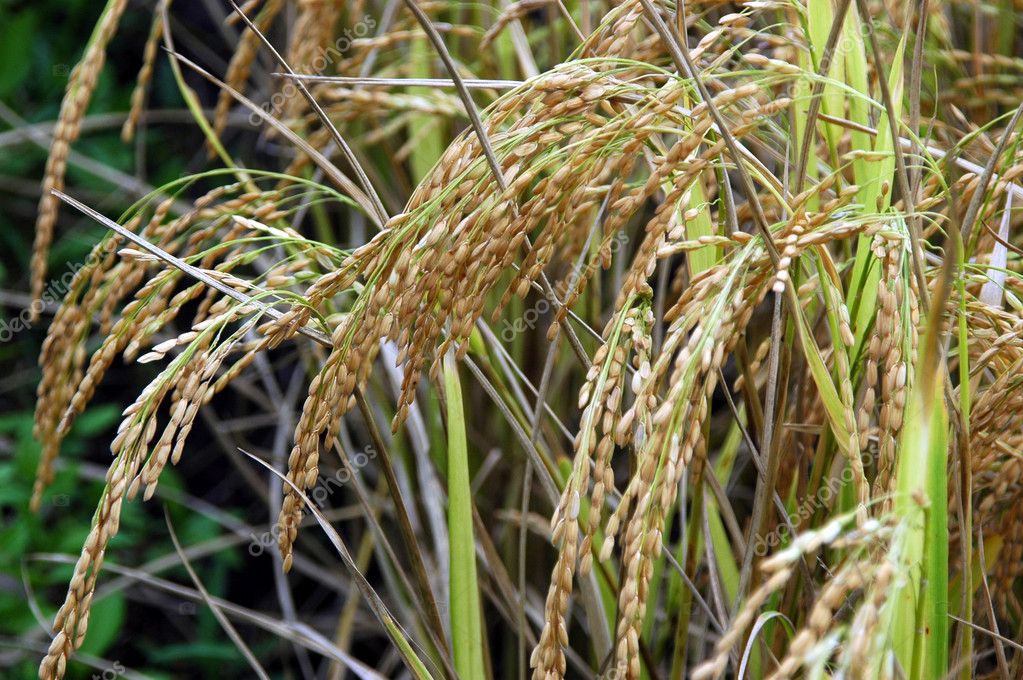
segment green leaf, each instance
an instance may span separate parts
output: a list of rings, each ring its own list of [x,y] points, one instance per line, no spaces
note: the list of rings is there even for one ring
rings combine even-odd
[[[97,656],[102,656],[117,637],[124,623],[125,613],[125,601],[122,593],[114,593],[106,597],[94,601],[90,613],[88,631],[80,651],[85,654]]]
[[[86,437],[99,435],[119,421],[120,417],[119,409],[112,405],[106,405],[89,408],[75,420],[73,433]]]
[[[807,321],[801,309],[797,309],[793,315],[796,321],[797,334],[804,353],[813,379],[818,389],[830,425],[838,442],[844,448],[849,439],[851,433],[847,430],[845,422],[845,406],[841,399],[811,331]]]
[[[448,493],[449,499],[448,516],[450,563],[450,615],[455,668],[461,678],[485,678],[481,629],[479,591],[477,579],[475,543],[473,529],[472,495],[465,427],[465,415],[457,363],[452,351],[444,357],[444,380],[448,422]]]
[[[705,194],[702,181],[698,179],[692,184],[690,206],[699,208],[698,215],[687,223],[686,239],[697,239],[703,236],[711,236],[716,234],[716,229],[711,219],[710,206],[705,200]],[[695,276],[715,265],[719,256],[717,245],[707,245],[689,252],[688,258],[691,276]],[[686,206],[680,206],[681,210],[685,211]]]
[[[857,201],[861,203],[866,214],[885,212],[890,204],[895,168],[894,146],[895,142],[890,131],[888,112],[882,112],[877,124],[877,137],[872,151],[888,155],[880,161],[854,166],[859,187]],[[880,275],[880,271],[871,253],[871,237],[861,235],[858,241],[851,285],[848,290],[847,305],[856,311],[854,318],[854,332],[856,340],[851,356],[858,356],[867,339],[876,310],[877,289]],[[893,105],[896,110],[892,114],[897,121],[901,112],[903,71],[902,64],[906,41],[904,35],[895,53],[888,79]],[[889,190],[883,198],[881,191],[885,185]],[[866,115],[865,111],[857,113],[854,119]]]
[[[27,57],[31,52],[33,38],[36,34],[35,27],[37,16],[33,11],[14,12],[13,17],[4,12],[0,16],[0,63],[4,64],[0,72],[0,98],[6,97],[22,85],[28,75],[32,61]]]
[[[234,662],[240,658],[238,650],[234,645],[228,642],[202,641],[195,641],[183,644],[166,644],[159,647],[148,649],[146,655],[149,662],[158,665],[179,662],[193,664],[198,661],[209,660],[223,662]]]
[[[947,279],[942,279],[933,299],[916,373],[918,377],[911,390],[899,443],[894,511],[899,520],[899,527],[891,548],[903,575],[893,589],[892,648],[909,679],[945,677],[948,669],[948,597],[949,593],[948,570],[949,541],[947,516],[949,420],[944,391],[946,368],[943,362],[942,318],[948,291]],[[953,260],[946,260],[945,267],[953,266]]]

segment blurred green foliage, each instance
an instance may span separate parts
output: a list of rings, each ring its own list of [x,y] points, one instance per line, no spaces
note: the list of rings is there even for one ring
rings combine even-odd
[[[100,399],[77,422],[62,448],[56,474],[38,514],[28,509],[40,449],[32,434],[35,390],[40,374],[35,364],[52,312],[27,329],[11,333],[17,319],[24,321],[35,218],[47,149],[29,134],[26,126],[45,133],[58,114],[67,81],[103,4],[79,0],[0,1],[0,219],[0,678],[33,678],[49,640],[48,630],[88,531],[110,455],[108,445],[124,405]],[[246,666],[207,608],[163,594],[155,618],[151,606],[131,617],[142,595],[132,594],[134,583],[127,583],[95,601],[80,658],[95,657],[102,662],[89,665],[79,660],[70,663],[67,678],[113,678],[128,670],[149,677],[244,676]],[[184,174],[186,160],[195,154],[198,138],[180,128],[148,127],[135,146],[121,141],[119,114],[126,113],[152,15],[149,10],[129,11],[115,40],[89,109],[89,117],[102,117],[111,123],[85,132],[72,148],[92,161],[157,186]],[[107,554],[107,562],[136,566],[173,552],[159,501],[147,504],[125,503],[120,532]],[[104,232],[99,226],[64,209],[61,214],[50,259],[49,279],[54,281],[85,257]],[[67,186],[106,213],[117,216],[134,197],[72,162],[67,175]],[[178,535],[186,545],[218,537],[224,529],[212,520],[177,503],[168,506]],[[213,593],[223,592],[240,554],[227,551],[203,564],[204,584]],[[180,99],[164,62],[157,67],[149,99],[153,107],[180,108]],[[181,479],[175,470],[166,470],[160,487],[181,491]],[[159,577],[189,583],[183,568],[158,572]],[[106,571],[99,581],[101,590],[116,578]]]

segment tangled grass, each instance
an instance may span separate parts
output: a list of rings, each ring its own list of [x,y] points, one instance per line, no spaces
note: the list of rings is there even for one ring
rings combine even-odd
[[[1021,75],[1015,3],[902,3],[838,0],[661,3],[522,0],[496,9],[460,3],[251,2],[230,17],[242,32],[223,81],[174,51],[168,2],[158,2],[125,136],[131,136],[156,59],[166,57],[220,167],[182,180],[132,205],[78,273],[42,348],[36,434],[42,446],[35,500],[44,494],[62,438],[119,356],[162,368],[123,413],[103,494],[39,674],[58,679],[84,636],[98,577],[124,501],[154,495],[163,469],[183,458],[195,419],[266,357],[299,345],[308,385],[283,473],[277,540],[285,573],[296,563],[300,528],[310,511],[329,537],[374,619],[372,636],[388,639],[410,677],[650,677],[883,678],[1020,677],[1021,488],[1023,321],[1019,249]],[[51,152],[37,227],[33,290],[40,291],[68,154],[126,3],[110,0],[71,80]],[[356,417],[379,451],[379,507],[360,495],[364,516],[334,528],[309,500],[326,457],[345,455],[346,422]],[[240,105],[294,154],[278,172],[242,167],[223,134],[227,114]],[[259,52],[277,58],[282,107],[263,107],[244,95]],[[490,324],[518,316],[535,300],[545,301],[544,331],[499,339]],[[354,647],[339,622],[336,651],[363,677],[380,653]],[[220,85],[222,95],[209,119],[188,83],[201,76]],[[293,11],[287,47],[278,55],[264,35],[284,20]],[[547,548],[528,540],[538,513],[551,517]],[[391,416],[390,438],[374,421]],[[346,544],[371,538],[355,556]]]

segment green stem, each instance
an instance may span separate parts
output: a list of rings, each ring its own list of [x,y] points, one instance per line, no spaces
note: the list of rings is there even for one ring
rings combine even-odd
[[[467,680],[485,678],[481,629],[479,592],[477,580],[471,488],[462,395],[457,365],[453,352],[449,351],[444,358],[444,380],[448,428],[448,493],[449,499],[448,516],[450,564],[450,616],[455,668],[460,677]]]

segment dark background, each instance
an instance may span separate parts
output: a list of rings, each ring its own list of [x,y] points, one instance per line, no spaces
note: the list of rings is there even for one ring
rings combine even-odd
[[[45,0],[25,3],[0,0],[0,541],[0,678],[33,678],[49,640],[48,630],[89,527],[110,458],[108,445],[122,409],[153,374],[142,366],[116,365],[62,447],[55,480],[37,514],[28,508],[39,450],[32,436],[35,390],[40,374],[36,362],[53,309],[27,330],[16,325],[26,306],[35,219],[49,138],[71,69],[77,61],[105,3],[85,0]],[[200,423],[190,445],[189,460],[162,475],[159,496],[148,503],[125,503],[120,533],[112,543],[100,582],[101,597],[93,607],[87,639],[66,677],[251,677],[251,671],[205,605],[177,597],[139,579],[119,582],[110,565],[137,567],[174,554],[163,515],[165,507],[184,546],[223,537],[225,516],[244,518],[252,501],[224,471],[225,460],[211,452],[210,436]],[[121,141],[120,134],[153,16],[151,3],[129,3],[90,105],[81,138],[71,148],[86,163],[152,188],[207,165],[201,134],[186,115],[166,59],[159,57],[149,96],[150,118],[131,145]],[[256,609],[273,592],[272,562],[266,554],[250,559],[245,540],[201,558],[202,583],[211,593]],[[179,50],[217,73],[224,73],[229,53],[224,41],[203,39],[221,28],[208,13],[218,3],[190,0],[174,3],[174,33]],[[64,207],[56,229],[47,279],[53,282],[84,258],[103,235],[102,227]],[[72,159],[67,175],[67,191],[107,215],[117,217],[137,196]],[[192,585],[183,569],[174,566],[154,573],[155,577]],[[225,510],[217,522],[195,506],[197,495]],[[254,650],[284,642],[243,629]],[[213,105],[216,93],[197,79],[189,79],[207,107]],[[224,140],[237,143],[239,134],[256,138],[252,131],[235,129]],[[264,504],[261,518],[253,514],[247,520],[267,522]]]

